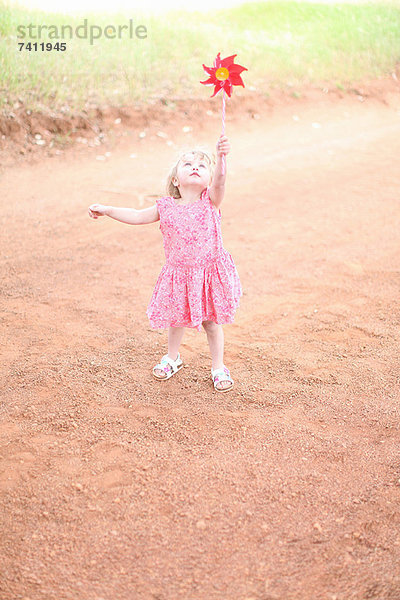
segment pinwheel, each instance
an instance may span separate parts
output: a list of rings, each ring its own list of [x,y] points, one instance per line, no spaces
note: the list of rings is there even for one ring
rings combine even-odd
[[[199,82],[205,85],[214,85],[214,92],[211,97],[214,97],[219,91],[223,90],[222,113],[222,135],[225,135],[225,92],[231,98],[232,88],[235,85],[240,85],[245,87],[240,74],[244,71],[249,69],[235,63],[234,60],[237,54],[232,55],[223,59],[220,58],[220,53],[218,53],[214,61],[214,67],[206,67],[203,63],[203,68],[210,77],[205,81]],[[224,157],[223,155],[222,166],[222,171],[224,174]]]

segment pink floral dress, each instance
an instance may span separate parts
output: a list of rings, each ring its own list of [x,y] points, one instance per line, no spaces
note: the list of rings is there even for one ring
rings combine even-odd
[[[160,229],[162,233],[166,262],[159,275],[146,311],[151,327],[157,329],[165,329],[171,326],[196,328],[200,332],[203,321],[210,320],[220,324],[232,323],[242,292],[240,280],[232,257],[228,251],[223,248],[221,229],[221,211],[213,207],[207,187],[196,202],[186,205],[179,205],[173,197],[162,197],[156,201],[160,217]]]

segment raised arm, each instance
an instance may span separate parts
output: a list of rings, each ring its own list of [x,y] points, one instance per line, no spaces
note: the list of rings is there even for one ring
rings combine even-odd
[[[216,146],[217,152],[217,156],[216,165],[211,185],[210,184],[209,192],[210,198],[215,207],[218,208],[222,202],[225,190],[226,170],[226,160],[225,158],[224,175],[222,172],[222,156],[228,154],[230,150],[230,145],[227,137],[222,135],[221,135]]]
[[[108,216],[120,222],[133,225],[147,224],[155,222],[159,220],[159,212],[156,204],[147,208],[139,210],[131,208],[122,208],[97,204],[93,204],[88,209],[89,216],[96,219],[100,216]]]

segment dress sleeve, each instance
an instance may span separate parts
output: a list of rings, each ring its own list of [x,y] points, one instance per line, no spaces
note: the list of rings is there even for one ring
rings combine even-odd
[[[161,216],[163,207],[165,200],[164,198],[158,198],[156,201],[156,203],[160,218],[161,220]]]
[[[219,219],[221,219],[221,210],[216,208],[211,201],[211,199],[209,193],[209,187],[207,187],[204,192],[204,197],[205,199],[209,204],[211,208]]]
[[[159,229],[163,230],[164,218],[164,210],[168,199],[169,198],[163,197],[156,199],[156,203],[160,219],[160,222]]]

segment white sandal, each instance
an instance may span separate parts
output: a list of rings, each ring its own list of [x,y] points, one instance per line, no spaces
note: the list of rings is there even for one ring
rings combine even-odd
[[[168,379],[183,367],[183,363],[180,357],[179,352],[176,361],[172,360],[167,354],[163,356],[159,364],[156,365],[153,369],[153,374],[157,379],[162,380],[166,380]],[[167,374],[164,376],[158,375],[154,372],[156,369],[162,370]]]
[[[211,374],[214,385],[214,389],[219,392],[225,392],[229,391],[233,388],[234,382],[230,375],[229,369],[224,365],[223,368],[212,370],[211,368]],[[219,383],[223,381],[230,381],[231,385],[223,388],[217,387],[218,382]]]

